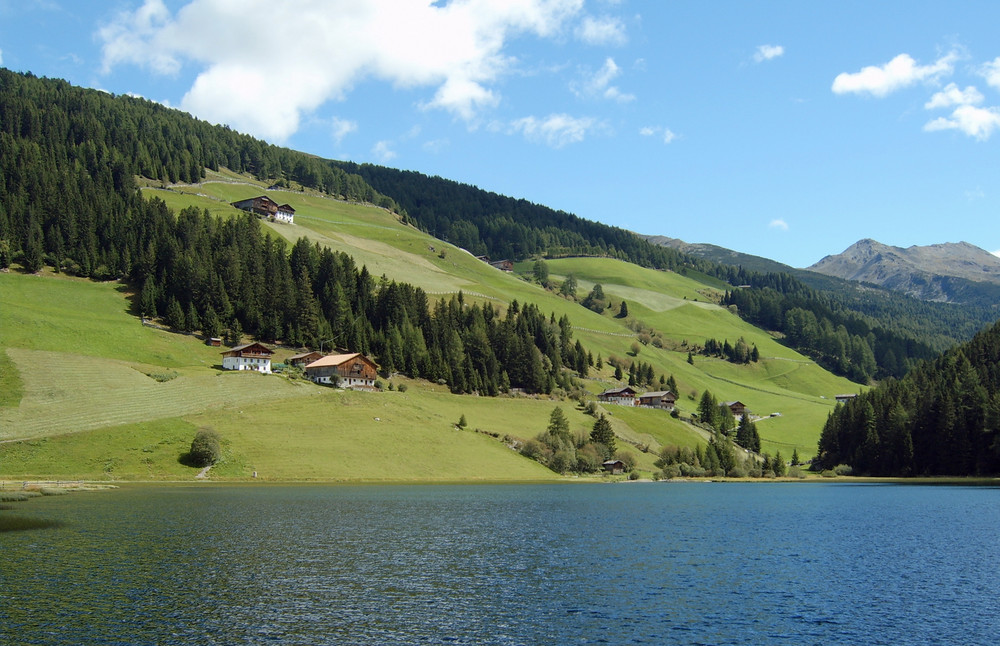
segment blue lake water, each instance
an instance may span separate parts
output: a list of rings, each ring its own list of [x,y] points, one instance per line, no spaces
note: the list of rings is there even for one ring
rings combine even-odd
[[[997,644],[1000,640],[1000,489],[988,487],[810,484],[651,483],[610,485],[418,486],[147,486],[32,500],[0,513],[61,520],[60,528],[0,534],[0,644]]]

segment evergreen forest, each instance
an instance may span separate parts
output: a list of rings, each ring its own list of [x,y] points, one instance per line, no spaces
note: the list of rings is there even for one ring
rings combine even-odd
[[[380,317],[366,290],[380,298],[384,287],[420,303],[419,289],[398,285],[392,290],[342,259],[329,260],[323,251],[271,240],[249,221],[219,222],[197,213],[172,215],[162,205],[144,200],[137,188],[137,178],[164,183],[200,181],[205,169],[226,168],[284,186],[294,183],[346,200],[370,203],[395,212],[401,219],[471,251],[497,259],[599,254],[658,269],[705,275],[733,286],[722,301],[747,321],[772,332],[831,371],[860,383],[900,376],[956,342],[965,341],[996,316],[996,309],[945,307],[873,291],[842,293],[817,290],[786,273],[758,273],[697,258],[650,243],[629,231],[443,179],[376,166],[324,160],[273,145],[143,99],[74,87],[66,82],[0,69],[0,269],[17,260],[29,273],[49,265],[57,271],[100,280],[123,279],[140,292],[140,312],[163,316],[179,328],[214,326],[255,336],[306,344],[332,337],[378,354],[385,366],[408,365],[407,370],[445,381],[457,391],[491,391],[504,386],[504,368],[511,386],[541,391],[558,378],[560,365],[579,366],[563,345],[542,339],[557,337],[558,322],[549,320],[547,334],[531,323],[547,384],[536,374],[530,384],[515,377],[504,350],[493,349],[501,367],[493,370],[488,356],[480,357],[479,386],[468,368],[476,359],[430,368],[449,352],[428,326],[418,304],[399,321]],[[427,361],[396,356],[394,341],[408,332],[407,324],[420,330],[427,348]],[[481,312],[487,327],[497,317]],[[345,309],[334,284],[344,290]],[[343,278],[330,278],[339,264]],[[238,245],[257,245],[251,253]]]
[[[841,464],[850,464],[856,474],[887,476],[931,475],[994,475],[1000,472],[1000,327],[999,323],[976,335],[971,341],[951,349],[932,361],[921,364],[900,380],[892,379],[836,408],[830,415],[822,431],[818,449],[818,467],[830,469]]]

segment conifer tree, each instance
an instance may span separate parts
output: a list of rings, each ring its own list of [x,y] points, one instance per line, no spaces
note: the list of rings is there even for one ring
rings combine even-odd
[[[591,441],[604,445],[607,449],[607,455],[613,455],[616,449],[615,436],[610,422],[602,412],[594,424],[590,436]]]

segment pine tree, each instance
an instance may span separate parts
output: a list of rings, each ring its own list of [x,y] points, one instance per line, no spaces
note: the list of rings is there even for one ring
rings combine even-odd
[[[616,449],[615,439],[615,435],[610,422],[602,412],[599,418],[595,422],[590,437],[591,441],[606,446],[608,455],[613,455]]]
[[[569,422],[561,407],[556,407],[551,411],[547,432],[552,435],[562,438],[567,442],[571,441]]]

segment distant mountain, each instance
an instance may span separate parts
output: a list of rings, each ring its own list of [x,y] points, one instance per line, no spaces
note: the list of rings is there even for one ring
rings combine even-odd
[[[793,276],[814,289],[837,291],[843,291],[849,286],[843,279],[806,269],[798,269],[771,259],[741,252],[708,243],[689,243],[682,240],[661,235],[640,235],[651,244],[673,248],[688,256],[722,264],[738,266],[746,270],[761,273],[785,273]]]
[[[995,304],[1000,298],[1000,259],[979,247],[963,242],[903,248],[886,245],[870,239],[865,239],[856,243],[840,254],[826,257],[810,267],[811,271],[850,280],[875,284],[928,301],[986,305]]]

